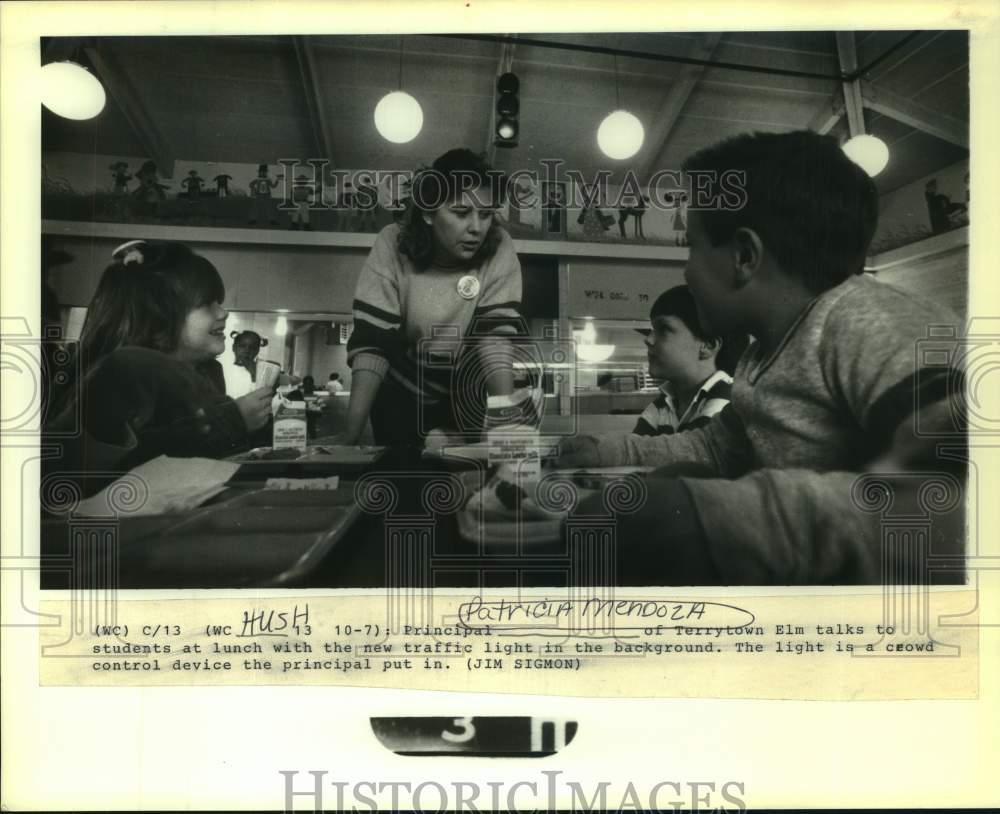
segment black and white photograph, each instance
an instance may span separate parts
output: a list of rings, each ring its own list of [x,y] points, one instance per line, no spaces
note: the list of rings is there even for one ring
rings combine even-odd
[[[993,253],[1000,161],[993,153],[1000,13],[993,0],[816,4],[513,2],[25,2],[0,1],[2,316],[0,342],[3,497],[3,810],[742,810],[993,805],[1000,618],[995,500],[1000,326]]]
[[[881,584],[890,577],[962,583],[965,535],[964,382],[970,188],[968,32],[894,30],[606,34],[53,37],[40,42],[43,73],[77,71],[81,84],[54,84],[41,116],[42,294],[48,337],[45,439],[57,451],[46,462],[40,497],[43,586],[66,589],[76,578],[62,558],[79,518],[116,514],[119,533],[103,552],[122,587],[385,587],[395,573],[421,587],[616,585],[742,585]],[[891,514],[925,512],[925,559],[913,574],[884,531]],[[422,516],[411,543],[392,540],[398,517]],[[944,490],[941,502],[926,502],[926,489]]]

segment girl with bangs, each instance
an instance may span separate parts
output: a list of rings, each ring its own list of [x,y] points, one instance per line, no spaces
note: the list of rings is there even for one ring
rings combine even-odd
[[[235,400],[226,396],[222,368],[214,358],[224,351],[227,312],[222,306],[226,292],[220,274],[210,262],[179,243],[132,241],[116,249],[90,304],[77,351],[81,377],[62,396],[54,419],[45,429],[55,437],[81,421],[83,434],[60,440],[64,454],[59,464],[68,472],[111,474],[127,470],[162,454],[178,457],[223,457],[246,447],[248,433],[264,425],[270,414],[271,391],[262,388]]]

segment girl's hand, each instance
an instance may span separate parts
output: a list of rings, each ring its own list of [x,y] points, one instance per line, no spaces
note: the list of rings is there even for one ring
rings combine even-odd
[[[271,414],[271,407],[272,395],[269,388],[261,388],[234,400],[245,423],[248,431],[252,432],[265,425]]]

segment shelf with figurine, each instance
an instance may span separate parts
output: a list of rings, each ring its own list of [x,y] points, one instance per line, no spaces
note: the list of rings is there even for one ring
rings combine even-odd
[[[311,231],[376,233],[394,220],[394,214],[377,204],[360,206],[369,199],[353,194],[344,207],[317,200],[317,185],[300,172],[288,187],[288,200],[277,187],[285,188],[282,173],[274,174],[267,164],[259,164],[255,177],[243,186],[236,185],[232,174],[224,171],[206,179],[196,168],[182,169],[175,181],[163,179],[155,162],[147,159],[133,169],[127,161],[115,161],[108,165],[111,178],[108,187],[96,186],[89,188],[43,169],[42,186],[42,217],[48,220],[205,227],[275,229]]]
[[[42,183],[42,218],[48,221],[102,223],[373,235],[402,217],[408,194],[405,183],[395,192],[381,179],[378,183],[361,173],[351,173],[341,185],[317,183],[312,167],[289,168],[286,164],[220,164],[176,161],[171,178],[165,178],[153,160],[98,156],[97,167],[107,166],[108,176],[93,175],[93,161],[85,164],[75,154],[45,154]],[[637,249],[636,256],[654,259],[664,257],[662,249],[684,247],[685,224],[682,204],[654,207],[645,193],[598,205],[580,206],[578,190],[563,183],[539,182],[538,191],[548,195],[544,205],[537,192],[529,206],[507,206],[502,213],[504,226],[516,241],[551,241],[562,244],[606,244]]]

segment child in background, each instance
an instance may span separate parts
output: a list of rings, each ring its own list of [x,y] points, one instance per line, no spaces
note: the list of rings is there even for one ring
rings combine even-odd
[[[224,351],[227,312],[221,305],[226,293],[220,275],[211,263],[182,244],[133,241],[116,249],[90,304],[77,351],[82,377],[47,430],[60,434],[82,419],[83,434],[71,439],[58,438],[65,455],[54,464],[66,472],[114,476],[162,454],[178,457],[224,457],[246,447],[249,432],[263,426],[270,415],[270,390],[257,390],[234,400],[226,396],[222,370],[215,358]]]
[[[325,386],[327,391],[331,395],[336,395],[344,391],[344,386],[340,379],[340,374],[335,372],[330,374],[329,379]]]
[[[237,398],[257,389],[258,357],[260,350],[268,345],[268,340],[252,330],[245,330],[241,332],[231,332],[233,358],[223,366],[227,395]]]
[[[729,403],[732,381],[731,374],[737,360],[747,343],[746,337],[723,338],[706,336],[699,324],[694,300],[687,286],[681,285],[670,289],[659,296],[650,309],[650,329],[638,331],[646,336],[650,377],[664,380],[660,387],[661,393],[640,415],[633,433],[648,436],[670,434],[703,426]]]
[[[586,436],[568,440],[563,446],[560,466],[664,466],[650,479],[644,508],[617,521],[621,556],[635,557],[663,575],[645,579],[663,584],[724,584],[879,583],[885,578],[879,514],[859,507],[851,489],[870,461],[891,448],[907,446],[898,429],[924,451],[907,450],[908,461],[937,461],[935,439],[906,430],[916,413],[958,417],[949,437],[961,433],[960,414],[941,407],[961,397],[962,374],[917,358],[916,347],[931,325],[954,324],[955,317],[932,303],[861,274],[877,221],[878,197],[873,181],[845,155],[834,138],[803,132],[743,135],[729,139],[689,157],[683,169],[709,179],[713,207],[692,199],[688,225],[690,252],[685,274],[703,327],[712,333],[744,332],[757,338],[736,365],[731,404],[702,429],[668,436]],[[960,537],[935,543],[953,553],[964,544]],[[742,172],[741,187],[735,195],[725,184]],[[676,477],[695,468],[712,477]]]

